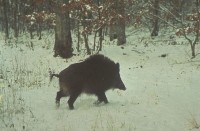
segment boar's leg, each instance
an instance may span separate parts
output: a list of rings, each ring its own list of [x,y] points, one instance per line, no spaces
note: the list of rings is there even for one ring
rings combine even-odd
[[[97,95],[98,99],[95,103],[95,104],[99,104],[103,102],[106,104],[108,103],[107,96],[106,98],[105,92],[103,92],[95,94]]]
[[[106,105],[108,102],[107,98],[105,94],[105,92],[103,92],[100,96],[100,97],[102,100],[102,102],[103,100]]]
[[[81,94],[77,92],[72,94],[71,93],[69,100],[68,101],[69,109],[72,109],[70,110],[74,109],[74,106],[73,105],[77,98],[77,97]]]
[[[56,100],[56,104],[59,108],[60,104],[60,99],[65,96],[62,90],[57,92]]]

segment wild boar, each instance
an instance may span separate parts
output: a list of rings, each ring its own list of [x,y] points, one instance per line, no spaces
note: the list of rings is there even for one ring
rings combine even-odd
[[[56,101],[57,106],[61,105],[60,104],[60,98],[69,96],[68,105],[70,109],[74,109],[73,105],[77,98],[81,93],[93,94],[97,96],[98,100],[94,103],[98,104],[104,102],[104,103],[108,103],[107,96],[106,98],[105,92],[110,89],[115,89],[126,90],[126,88],[120,77],[120,64],[118,63],[114,63],[113,61],[106,57],[102,55],[93,55],[88,58],[82,62],[73,64],[68,67],[60,72],[59,74],[51,74],[50,79],[54,76],[59,78],[59,81],[60,91],[57,92]]]

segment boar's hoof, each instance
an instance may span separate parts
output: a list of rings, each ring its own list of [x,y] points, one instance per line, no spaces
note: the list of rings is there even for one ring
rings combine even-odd
[[[58,101],[56,101],[56,107],[59,107],[60,106],[60,102]]]
[[[108,101],[104,101],[105,104],[110,103]]]
[[[93,103],[94,105],[98,105],[102,103],[103,102],[98,100]]]
[[[72,110],[74,109],[74,106],[69,106],[69,109]]]
[[[98,105],[102,103],[103,101],[100,101],[98,100],[96,101],[92,104]],[[109,101],[104,101],[104,103],[107,104],[108,102]]]

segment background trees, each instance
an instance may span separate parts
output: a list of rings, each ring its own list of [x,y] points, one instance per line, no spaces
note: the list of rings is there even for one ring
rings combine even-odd
[[[196,55],[196,51],[195,50],[196,45],[199,41],[200,31],[200,1],[198,0],[197,0],[192,2],[193,6],[190,9],[187,15],[184,17],[183,18],[180,22],[181,22],[181,25],[179,29],[177,30],[176,35],[179,36],[184,36],[185,38],[189,43],[191,48],[191,54],[193,59]]]
[[[159,18],[158,19],[159,15],[159,0],[154,0],[152,9],[153,11],[152,10],[153,14],[152,12],[153,18],[152,22],[153,26],[153,29],[151,33],[151,36],[158,36],[159,28],[158,22]]]
[[[3,17],[2,22],[3,21],[2,24],[5,25],[1,27],[6,27],[4,28],[5,32],[5,38],[8,39],[9,37],[9,32],[8,19],[8,1],[4,0],[2,0],[3,14],[3,15],[2,19]],[[3,20],[4,19],[4,22]]]
[[[5,33],[5,38],[18,38],[18,36],[28,32],[31,39],[35,38],[42,39],[42,32],[44,31],[55,30],[55,44],[54,48],[55,52],[55,56],[60,56],[66,58],[72,56],[73,47],[75,47],[77,51],[81,51],[81,44],[85,47],[87,54],[100,51],[102,48],[106,34],[112,40],[117,39],[117,45],[122,45],[126,43],[126,28],[131,26],[137,28],[141,27],[144,28],[148,28],[150,36],[159,36],[159,30],[165,29],[172,27],[177,36],[182,36],[187,40],[191,47],[192,51],[192,57],[196,57],[195,46],[199,38],[199,15],[199,0],[194,0],[190,1],[184,0],[171,0],[167,1],[163,0],[78,0],[56,0],[58,1],[50,0],[0,0],[0,22],[1,26],[0,31]],[[93,42],[89,42],[89,36],[93,36]],[[71,33],[75,34],[76,37],[71,38]],[[72,42],[77,38],[76,42],[72,43]]]
[[[73,49],[72,48],[72,41],[70,29],[70,25],[69,10],[63,10],[59,8],[66,5],[64,4],[68,4],[70,2],[67,0],[57,0],[56,4],[56,8],[55,10],[56,14],[56,18],[55,23],[56,23],[55,32],[55,43],[54,50],[55,54],[54,55],[55,57],[59,55],[60,56],[64,58],[68,58],[72,56]]]

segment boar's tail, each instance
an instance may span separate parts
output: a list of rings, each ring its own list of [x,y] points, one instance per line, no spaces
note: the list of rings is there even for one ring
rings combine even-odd
[[[59,74],[50,74],[50,81],[51,83],[52,79],[54,76],[59,78]]]

